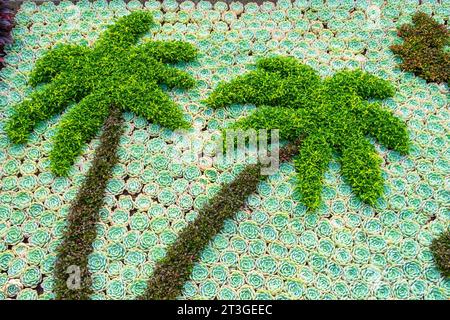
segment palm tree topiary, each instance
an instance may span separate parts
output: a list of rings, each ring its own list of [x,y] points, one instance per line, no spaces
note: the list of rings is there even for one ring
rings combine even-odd
[[[298,189],[306,206],[312,209],[319,207],[323,182],[323,177],[334,152],[340,155],[341,172],[358,197],[372,206],[383,193],[383,180],[380,167],[381,161],[372,144],[365,137],[370,135],[387,147],[403,154],[408,153],[409,139],[406,125],[378,102],[369,102],[365,99],[383,99],[393,96],[394,88],[389,82],[364,72],[344,70],[324,80],[310,67],[300,63],[293,57],[271,57],[258,60],[256,69],[227,83],[220,84],[205,102],[211,107],[218,108],[237,103],[251,103],[258,107],[255,112],[233,124],[230,128],[249,129],[280,129],[280,138],[294,142],[299,136],[305,136],[299,156],[294,161],[298,174]]]
[[[197,54],[196,49],[187,43],[175,41],[151,41],[135,47],[136,42],[152,25],[152,14],[143,11],[134,13],[122,18],[103,33],[92,48],[78,45],[66,45],[58,46],[38,60],[29,81],[32,86],[42,83],[48,83],[41,89],[36,91],[15,108],[15,113],[9,120],[6,126],[6,131],[11,140],[16,143],[25,143],[30,132],[38,122],[45,120],[63,111],[72,102],[78,103],[64,115],[57,128],[57,133],[53,140],[53,148],[50,153],[51,169],[56,175],[66,175],[82,148],[98,131],[113,108],[128,110],[170,129],[176,129],[188,126],[181,111],[160,88],[159,84],[163,83],[170,87],[191,88],[195,83],[190,75],[175,68],[166,66],[165,64],[192,60]]]
[[[450,44],[450,31],[445,24],[441,24],[425,13],[421,12],[417,12],[412,17],[412,24],[404,24],[398,28],[397,35],[403,39],[403,43],[390,46],[393,53],[400,57],[402,61],[398,66],[403,70],[407,72],[411,72],[429,82],[445,83],[449,81],[450,75],[450,52],[446,49]]]
[[[359,71],[342,71],[323,81],[314,70],[290,57],[270,57],[257,61],[257,69],[226,83],[221,83],[205,101],[210,107],[219,108],[238,103],[251,103],[258,107],[253,113],[231,125],[232,129],[279,129],[280,138],[291,142],[280,150],[280,161],[288,161],[301,150],[299,156],[294,161],[298,174],[298,188],[306,205],[313,209],[318,207],[323,183],[323,176],[334,151],[341,153],[342,172],[356,194],[364,201],[373,204],[383,191],[383,182],[380,166],[381,159],[376,153],[373,145],[366,139],[366,135],[371,135],[388,147],[403,153],[408,151],[409,140],[405,124],[378,103],[364,101],[369,98],[386,98],[393,95],[395,89],[386,81]],[[258,184],[265,176],[260,175],[261,164],[246,166],[232,183],[223,185],[221,189],[199,213],[197,218],[182,231],[176,241],[168,249],[166,255],[156,266],[145,293],[140,299],[174,299],[181,294],[184,282],[188,280],[194,265],[199,259],[202,251],[222,228],[225,220],[231,218],[245,203],[246,198],[257,189]]]
[[[103,133],[91,167],[70,210],[68,217],[68,226],[58,253],[55,271],[55,290],[58,299],[88,299],[91,292],[89,271],[87,269],[87,257],[92,251],[92,243],[96,236],[95,223],[98,219],[98,212],[103,203],[104,191],[113,166],[117,160],[116,153],[122,128],[121,111],[129,110],[146,119],[170,129],[188,128],[189,124],[183,119],[183,113],[161,88],[159,84],[164,84],[168,87],[191,88],[195,83],[194,79],[187,73],[165,64],[190,61],[196,57],[198,51],[191,44],[178,41],[150,41],[136,46],[137,41],[149,30],[153,22],[152,13],[143,11],[138,11],[120,19],[103,33],[92,47],[76,45],[64,45],[55,47],[37,61],[30,78],[30,84],[34,86],[40,83],[48,83],[33,93],[15,108],[15,112],[6,124],[6,131],[11,140],[16,143],[25,143],[30,132],[37,123],[63,111],[69,104],[77,103],[62,116],[53,139],[53,147],[50,152],[51,170],[58,175],[66,175],[85,144],[90,141],[105,124]],[[70,289],[66,282],[68,276],[67,271],[70,266],[79,266],[81,283]]]

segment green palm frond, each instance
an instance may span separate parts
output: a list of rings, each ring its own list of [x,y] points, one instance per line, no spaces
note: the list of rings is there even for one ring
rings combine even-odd
[[[384,99],[394,95],[394,88],[388,81],[358,70],[345,70],[338,72],[333,76],[322,80],[314,70],[291,57],[271,57],[261,59],[257,62],[255,70],[238,77],[227,83],[220,83],[205,102],[211,107],[219,108],[238,103],[255,104],[258,108],[250,115],[237,121],[230,128],[250,129],[280,129],[280,138],[295,141],[300,136],[305,136],[299,155],[294,162],[298,175],[298,188],[306,205],[311,208],[317,208],[320,203],[324,175],[332,158],[333,151],[339,153],[343,175],[355,194],[368,204],[373,204],[383,194],[383,180],[381,172],[381,160],[374,147],[367,139],[367,135],[374,137],[380,143],[403,154],[407,154],[409,147],[409,138],[406,125],[378,102],[369,103],[366,99]]]
[[[186,89],[195,86],[195,80],[187,73],[166,64],[191,61],[197,56],[197,49],[188,43],[177,41],[150,41],[136,46],[137,41],[149,30],[153,23],[152,13],[144,11],[138,11],[120,19],[103,33],[92,48],[75,45],[60,45],[51,50],[38,60],[28,82],[34,87],[41,83],[46,83],[43,87],[36,90],[25,100],[15,107],[15,112],[8,121],[5,129],[10,139],[15,143],[24,143],[38,122],[47,120],[54,115],[61,113],[72,103],[77,104],[63,115],[57,127],[56,134],[53,138],[53,147],[50,153],[51,167],[53,172],[58,175],[66,175],[85,144],[93,138],[102,126],[112,107],[132,111],[150,121],[157,123],[170,129],[185,128],[190,126],[184,119],[182,111],[178,107],[159,86],[163,84],[170,88],[177,87]]]

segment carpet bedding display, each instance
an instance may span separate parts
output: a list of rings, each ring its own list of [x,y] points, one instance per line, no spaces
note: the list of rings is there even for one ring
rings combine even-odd
[[[450,0],[368,0],[192,1],[83,0],[79,1],[19,1],[11,4],[0,0],[0,46],[4,46],[3,67],[0,71],[0,299],[364,299],[450,299],[450,110],[448,102]],[[217,149],[216,140],[224,135],[227,128],[281,129],[280,167],[270,176],[262,176],[254,157],[243,162],[211,161]],[[181,144],[178,129],[184,130]]]

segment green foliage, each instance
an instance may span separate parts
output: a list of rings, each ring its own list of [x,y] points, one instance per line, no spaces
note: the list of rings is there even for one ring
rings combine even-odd
[[[432,243],[430,248],[433,254],[434,259],[437,267],[440,271],[443,276],[450,279],[450,229],[441,234],[438,238],[434,239]]]
[[[175,299],[181,294],[184,284],[189,278],[195,263],[199,261],[201,254],[210,241],[219,233],[223,226],[225,220],[233,218],[234,214],[244,205],[248,196],[256,191],[260,180],[268,176],[261,176],[261,167],[259,163],[254,165],[248,165],[231,183],[225,184],[209,202],[206,206],[201,209],[196,219],[188,224],[186,228],[182,230],[177,239],[168,249],[164,258],[158,262],[152,276],[148,282],[146,292],[138,299],[152,300]],[[289,160],[295,155],[298,149],[294,146],[290,144],[280,149],[280,159]]]
[[[165,64],[191,61],[197,56],[197,50],[191,44],[178,41],[152,41],[139,45],[135,45],[138,40],[152,25],[152,16],[149,12],[139,11],[122,18],[104,32],[92,48],[74,45],[60,45],[51,50],[38,60],[34,69],[30,76],[30,83],[33,87],[40,83],[47,83],[15,107],[15,113],[7,122],[5,130],[12,141],[16,143],[25,143],[30,132],[38,122],[46,120],[56,114],[63,112],[68,105],[76,103],[70,110],[63,115],[53,139],[53,148],[50,153],[51,169],[56,175],[66,175],[75,159],[81,152],[84,145],[95,136],[107,117],[111,108],[132,111],[139,115],[170,129],[185,128],[190,125],[183,119],[183,113],[162,89],[159,85],[164,84],[168,87],[190,88],[195,85],[194,79],[187,73]]]
[[[412,18],[413,24],[404,24],[398,30],[398,36],[404,39],[403,44],[391,46],[391,50],[403,59],[399,67],[404,71],[412,72],[418,76],[423,78],[429,82],[448,82],[450,75],[450,54],[444,47],[450,45],[450,33],[446,26],[437,22],[431,17],[426,14],[418,11]]]
[[[285,108],[275,108],[268,106],[260,106],[257,112],[253,112],[248,116],[230,125],[227,129],[267,129],[267,130],[276,129],[280,129],[280,138],[284,140],[293,140],[299,137],[299,133],[298,126],[292,126],[292,110]]]
[[[364,131],[374,137],[382,144],[388,148],[395,150],[403,154],[407,154],[410,144],[405,125],[402,120],[392,115],[392,112],[383,108],[380,103],[370,103],[365,106],[362,115],[366,120],[363,126]]]
[[[375,98],[376,99],[383,99],[394,96],[395,92],[394,87],[386,81],[368,73],[358,70],[343,70],[336,73],[333,77],[326,79],[326,85],[330,93],[334,93],[338,94],[345,93],[353,89],[357,95],[363,99]]]
[[[90,274],[88,268],[88,257],[93,251],[92,243],[96,237],[96,223],[99,217],[99,210],[103,204],[105,188],[113,167],[118,160],[116,153],[122,131],[122,110],[128,110],[170,129],[189,127],[181,111],[160,86],[189,88],[195,85],[194,79],[187,73],[165,64],[191,61],[197,56],[197,50],[188,43],[173,41],[166,42],[154,41],[135,46],[136,42],[151,27],[152,17],[150,13],[141,11],[133,13],[119,20],[116,24],[109,27],[92,48],[72,45],[57,46],[38,60],[30,78],[30,84],[36,86],[41,83],[47,83],[15,108],[15,114],[9,119],[5,130],[12,141],[19,143],[25,142],[30,132],[37,123],[63,111],[69,104],[74,104],[62,117],[53,140],[53,147],[50,153],[51,167],[52,171],[60,176],[66,174],[86,143],[95,136],[104,123],[104,129],[92,165],[68,214],[68,226],[65,232],[62,243],[57,250],[58,255],[55,267],[55,291],[58,299],[89,299],[92,292]],[[81,273],[81,286],[77,289],[69,288],[66,282],[68,278],[67,272],[71,266],[79,266]]]
[[[228,83],[221,83],[205,102],[215,109],[237,103],[252,103],[259,107],[251,114],[233,124],[231,128],[280,129],[280,138],[292,141],[301,136],[307,136],[298,158],[294,161],[298,174],[298,188],[302,195],[305,205],[311,208],[317,208],[320,203],[320,196],[323,184],[323,176],[334,151],[341,155],[342,172],[347,181],[352,187],[354,193],[367,203],[372,204],[382,195],[383,183],[380,166],[381,160],[365,137],[369,134],[386,146],[403,154],[408,153],[409,139],[406,125],[388,110],[382,108],[381,104],[376,102],[368,103],[366,99],[383,99],[394,95],[394,88],[389,82],[364,72],[344,70],[322,81],[314,70],[291,57],[272,57],[259,60],[255,70],[234,79]]]
[[[303,196],[303,201],[308,207],[315,208],[319,206],[320,202],[320,195],[322,190],[324,174],[328,168],[328,164],[332,156],[332,150],[323,137],[324,136],[311,134],[303,142],[299,157],[294,160],[294,164],[297,171],[301,173],[298,176],[299,181],[298,188]]]
[[[383,187],[384,183],[381,172],[380,167],[382,161],[376,152],[374,146],[367,141],[364,137],[355,137],[353,141],[342,148],[342,154],[341,158],[342,168],[342,173],[348,182],[352,187],[353,192],[361,198],[365,202],[371,205],[374,205],[376,200],[383,192]]]

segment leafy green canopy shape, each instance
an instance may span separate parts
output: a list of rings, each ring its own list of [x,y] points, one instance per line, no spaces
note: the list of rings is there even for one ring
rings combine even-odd
[[[293,57],[272,57],[260,59],[257,63],[257,69],[228,82],[219,84],[206,101],[210,107],[219,108],[238,103],[255,104],[258,108],[250,115],[237,121],[230,127],[242,129],[280,129],[280,139],[293,141],[304,135],[299,155],[294,161],[298,176],[298,187],[305,205],[311,208],[319,207],[324,175],[335,150],[339,153],[343,176],[352,187],[354,193],[369,204],[373,204],[383,191],[383,180],[380,166],[381,160],[366,136],[371,135],[384,145],[401,153],[407,153],[409,142],[406,125],[377,102],[367,102],[368,98],[383,99],[394,95],[394,89],[390,83],[374,76],[360,71],[342,70],[333,76],[322,80],[312,68],[300,63]]]
[[[30,132],[37,123],[64,111],[70,104],[77,103],[63,115],[57,127],[57,132],[53,139],[53,147],[50,153],[51,169],[56,175],[66,175],[85,144],[98,132],[108,115],[111,107],[123,110],[129,110],[151,121],[171,129],[189,127],[188,123],[184,120],[182,112],[159,85],[164,84],[168,87],[191,88],[195,83],[194,79],[187,73],[164,64],[171,63],[186,62],[196,58],[197,49],[188,43],[177,41],[151,41],[136,46],[137,41],[154,23],[150,12],[138,11],[120,19],[103,33],[92,48],[78,45],[62,45],[54,48],[38,60],[30,78],[30,83],[33,87],[40,83],[48,83],[33,93],[24,101],[15,107],[15,112],[6,125],[6,131],[13,143],[25,143]]]

